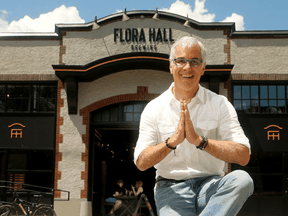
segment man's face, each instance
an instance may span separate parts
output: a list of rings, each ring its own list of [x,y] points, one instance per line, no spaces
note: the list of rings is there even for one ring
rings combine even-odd
[[[202,67],[202,63],[197,67],[191,67],[188,61],[183,67],[179,66],[178,67],[174,61],[170,64],[170,71],[173,76],[175,85],[179,86],[180,87],[185,91],[194,89],[195,88],[197,89],[201,77],[204,73],[205,68],[206,64],[205,63]],[[177,46],[176,48],[175,55],[175,59],[201,59],[202,61],[201,53],[201,49],[199,45],[198,44],[194,44],[190,47],[186,46],[183,50],[182,46]]]

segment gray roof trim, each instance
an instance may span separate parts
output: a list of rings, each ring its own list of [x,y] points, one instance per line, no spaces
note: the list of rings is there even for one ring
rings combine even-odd
[[[231,36],[232,39],[249,38],[253,39],[254,38],[288,38],[288,30],[277,30],[271,31],[266,30],[268,31],[237,31],[232,33]]]

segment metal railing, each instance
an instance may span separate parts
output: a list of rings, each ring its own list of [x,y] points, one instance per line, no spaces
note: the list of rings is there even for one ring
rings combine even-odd
[[[0,192],[2,187],[5,191],[5,194],[10,194],[11,192],[11,194],[16,191],[22,193],[20,192],[36,195],[34,194],[48,195],[53,196],[55,202],[56,201],[69,201],[70,199],[70,191],[63,190],[59,189],[46,187],[28,184],[23,183],[15,182],[0,180]],[[54,198],[55,192],[57,192],[57,191],[61,192],[61,198]],[[64,198],[62,198],[63,193],[66,193],[67,195],[67,199],[65,194]],[[1,198],[4,194],[0,194],[0,196]],[[17,186],[17,187],[14,186],[18,185]]]

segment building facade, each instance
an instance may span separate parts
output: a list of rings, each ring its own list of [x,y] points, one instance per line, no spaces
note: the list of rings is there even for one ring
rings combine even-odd
[[[0,176],[1,180],[30,184],[70,191],[70,201],[62,201],[68,194],[57,190],[46,201],[53,203],[58,215],[102,215],[106,210],[104,199],[112,195],[113,189],[118,179],[123,179],[126,185],[134,184],[136,180],[143,180],[145,192],[153,207],[154,168],[142,172],[138,171],[133,162],[133,150],[137,141],[140,116],[146,104],[166,90],[174,80],[169,71],[169,56],[171,45],[181,36],[194,36],[203,43],[207,51],[205,72],[199,83],[205,87],[228,98],[237,110],[239,120],[251,144],[251,159],[246,168],[228,163],[224,172],[240,169],[246,170],[253,178],[255,185],[255,191],[238,215],[288,215],[287,203],[288,177],[288,120],[288,63],[287,59],[288,31],[235,31],[235,23],[202,23],[174,14],[157,11],[127,11],[123,13],[114,14],[86,24],[56,24],[55,33],[0,33],[0,100],[1,136],[0,153],[1,167]],[[6,192],[2,191],[2,199],[10,199]]]

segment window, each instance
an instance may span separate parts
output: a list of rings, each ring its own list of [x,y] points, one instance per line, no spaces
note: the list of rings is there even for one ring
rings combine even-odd
[[[148,102],[142,102],[136,101],[138,102],[131,102],[121,103],[114,105],[112,105],[96,111],[92,116],[93,122],[99,122],[103,123],[114,122],[138,123],[140,122],[140,118],[141,114],[145,107],[147,103]]]
[[[144,104],[128,104],[124,105],[124,121],[129,122],[129,121],[140,122],[140,117],[143,110],[145,106]]]
[[[241,169],[247,171],[252,178],[254,182],[254,195],[259,196],[282,196],[287,195],[288,189],[288,185],[287,176],[288,178],[287,169],[287,153],[283,152],[256,152],[251,154],[250,160],[247,166],[242,167],[242,166],[236,164],[232,164],[232,171]]]
[[[36,85],[26,84],[0,84],[0,112],[5,113],[48,113],[55,112],[56,108],[57,88],[57,84],[43,84],[39,85],[35,84]]]
[[[287,97],[288,93],[288,85],[280,84],[281,85],[276,84],[258,85],[260,84],[250,85],[243,84],[241,85],[235,84],[233,87],[233,104],[236,110],[239,112],[249,113],[282,114],[288,113],[287,106],[288,101]]]
[[[53,163],[54,159],[54,155],[53,151],[30,150],[32,151],[26,151],[10,152],[8,155],[7,168],[6,172],[7,172],[6,180],[16,183],[14,184],[10,184],[10,187],[19,189],[23,187],[21,183],[53,188],[53,171],[54,167]],[[6,169],[6,167],[3,168]]]

